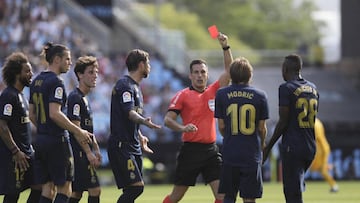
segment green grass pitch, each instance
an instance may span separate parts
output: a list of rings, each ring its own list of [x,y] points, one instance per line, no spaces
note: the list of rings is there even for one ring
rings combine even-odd
[[[329,187],[325,181],[306,181],[307,187],[303,195],[304,202],[309,203],[337,203],[341,202],[352,203],[356,203],[360,202],[360,193],[359,189],[360,185],[360,181],[343,181],[337,182],[341,190],[337,193],[329,193]],[[161,203],[165,195],[169,193],[172,189],[172,185],[146,185],[144,192],[136,201],[136,203]],[[181,203],[213,203],[214,199],[209,186],[205,186],[201,183],[199,183],[194,187],[190,187]],[[263,198],[257,200],[258,203],[278,203],[285,202],[282,191],[282,187],[281,183],[270,182],[272,183],[264,183],[264,189]],[[114,186],[103,186],[100,201],[103,203],[115,203],[121,192]],[[28,190],[21,193],[19,203],[25,203],[29,192]],[[84,193],[81,203],[87,203],[87,193]],[[238,198],[237,202],[242,202],[242,200]],[[3,196],[0,197],[0,203],[3,199]]]

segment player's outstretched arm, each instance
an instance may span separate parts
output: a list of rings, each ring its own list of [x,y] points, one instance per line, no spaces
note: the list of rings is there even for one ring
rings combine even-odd
[[[77,126],[69,120],[67,116],[61,111],[61,105],[57,103],[50,103],[49,106],[49,114],[51,119],[60,127],[73,133],[78,142],[82,144],[83,143],[91,143],[93,134],[85,130],[84,130]]]
[[[161,129],[161,125],[160,125],[153,123],[150,117],[148,117],[144,118],[141,122],[141,124],[145,125],[150,128],[153,129]]]
[[[145,118],[136,112],[137,111],[131,110],[129,113],[129,119],[136,123],[140,124],[145,125],[150,128],[153,129],[161,129],[161,125],[156,124],[152,122],[150,117]]]

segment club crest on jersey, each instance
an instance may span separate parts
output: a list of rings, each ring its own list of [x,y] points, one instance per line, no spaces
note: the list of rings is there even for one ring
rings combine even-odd
[[[80,105],[79,104],[75,104],[73,107],[73,115],[76,116],[80,116]]]
[[[4,107],[3,111],[3,115],[11,116],[12,114],[12,110],[13,108],[11,104],[6,104]]]
[[[58,99],[62,99],[63,95],[63,88],[61,87],[57,87],[55,90],[55,98]]]
[[[130,179],[135,179],[136,177],[135,173],[134,172],[130,172]]]
[[[216,100],[212,99],[208,101],[208,106],[211,111],[214,111],[215,109],[215,101]]]
[[[131,101],[131,96],[130,92],[124,92],[122,95],[123,102],[126,103]]]

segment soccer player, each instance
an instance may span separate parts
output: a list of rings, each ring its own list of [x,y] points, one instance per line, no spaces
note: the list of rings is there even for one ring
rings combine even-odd
[[[160,129],[161,126],[153,123],[150,117],[144,117],[143,112],[144,106],[142,93],[139,86],[143,78],[147,78],[150,72],[150,63],[149,54],[143,50],[135,49],[129,52],[126,58],[126,65],[128,69],[128,74],[119,79],[113,88],[112,92],[110,126],[111,134],[108,140],[108,155],[110,163],[116,182],[118,188],[124,190],[116,202],[120,203],[132,203],[142,194],[144,187],[144,183],[142,171],[142,150],[149,153],[154,153],[148,146],[148,138],[141,133],[139,126],[141,124],[153,129]]]
[[[329,172],[329,168],[328,160],[330,153],[330,146],[326,138],[324,126],[318,117],[315,122],[315,130],[316,146],[316,150],[315,157],[310,167],[310,171],[317,171],[321,173],[323,177],[328,183],[330,186],[330,192],[338,192],[338,186],[336,182]]]
[[[277,140],[282,136],[281,152],[282,160],[283,182],[283,190],[285,197],[287,203],[303,203],[302,194],[305,190],[305,186],[304,175],[314,158],[316,149],[314,127],[316,117],[318,110],[319,95],[315,85],[311,82],[304,79],[301,75],[302,62],[301,57],[295,54],[292,54],[285,57],[282,67],[282,74],[285,82],[279,86],[279,119],[268,145],[264,150],[264,154],[263,163],[266,159],[271,149]]]
[[[75,168],[75,173],[74,180],[72,183],[72,194],[69,203],[76,203],[80,201],[83,191],[87,190],[89,194],[88,199],[88,203],[99,203],[99,197],[101,191],[96,169],[101,163],[101,156],[98,144],[94,135],[91,144],[87,145],[84,150],[73,135],[70,132],[70,140],[73,152]],[[96,86],[96,81],[98,73],[98,63],[96,58],[92,56],[84,56],[77,59],[74,70],[76,76],[78,80],[79,84],[68,96],[67,115],[70,120],[76,125],[89,132],[93,133],[93,123],[91,107],[86,97],[90,90]]]
[[[36,191],[33,180],[33,172],[32,172],[34,156],[34,151],[31,144],[32,136],[29,115],[29,107],[28,102],[23,93],[24,87],[30,85],[32,78],[32,68],[26,56],[20,52],[15,52],[8,56],[2,68],[2,76],[7,86],[0,96],[0,158],[1,162],[0,169],[0,194],[4,196],[3,203],[14,203],[18,201],[19,193],[31,186],[32,189],[27,201],[29,203],[33,203],[38,202],[41,194],[39,187]]]
[[[58,44],[47,43],[44,47],[43,53],[48,64],[48,68],[37,76],[32,83],[30,87],[30,119],[36,124],[37,130],[37,135],[35,143],[35,179],[37,183],[42,184],[42,195],[40,199],[40,203],[51,203],[55,197],[54,203],[63,203],[67,202],[71,194],[71,184],[74,174],[74,169],[73,156],[69,139],[68,131],[74,134],[79,143],[84,146],[91,142],[92,134],[72,123],[63,112],[66,101],[66,93],[63,82],[59,75],[66,72],[70,69],[71,61],[70,51],[66,46]]]
[[[267,98],[264,92],[249,85],[252,76],[253,68],[247,59],[243,58],[237,58],[232,63],[230,67],[230,74],[232,83],[230,86],[219,89],[216,95],[215,104],[215,117],[218,118],[218,128],[223,138],[222,154],[223,162],[220,180],[219,193],[225,194],[223,203],[235,203],[238,191],[244,203],[255,203],[257,198],[261,198],[263,185],[261,168],[262,162],[262,150],[265,146],[265,139],[267,131],[266,126],[266,120],[269,114],[268,107]]]
[[[175,178],[175,183],[172,192],[164,198],[163,203],[176,203],[181,200],[190,186],[195,186],[196,180],[199,174],[202,174],[206,184],[210,184],[216,203],[221,203],[224,196],[218,193],[220,170],[222,160],[216,143],[216,128],[214,114],[214,104],[216,91],[221,87],[227,86],[230,80],[229,69],[232,58],[226,35],[220,33],[218,39],[224,52],[224,56],[225,70],[213,84],[207,85],[209,74],[206,62],[202,60],[193,60],[190,65],[190,72],[189,77],[191,81],[191,86],[180,91],[172,98],[167,112],[164,119],[165,125],[175,131],[182,132],[182,138],[183,144],[178,155]],[[182,124],[176,120],[178,116],[182,118]]]

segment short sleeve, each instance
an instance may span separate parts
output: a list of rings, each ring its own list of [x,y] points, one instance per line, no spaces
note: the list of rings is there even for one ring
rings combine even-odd
[[[10,120],[14,113],[14,109],[16,104],[15,105],[15,100],[13,96],[10,94],[3,93],[0,97],[0,119],[8,121]]]
[[[280,85],[279,90],[279,106],[289,106],[290,104],[290,92],[288,87],[284,84],[282,85]]]
[[[120,85],[115,88],[116,94],[117,99],[115,100],[119,101],[121,109],[122,109],[126,112],[128,112],[134,109],[135,104],[134,97],[134,92],[129,85]]]
[[[183,100],[185,92],[183,91],[181,91],[177,93],[171,100],[169,105],[168,110],[172,110],[181,111],[183,107]]]
[[[51,85],[50,83],[49,89],[50,87],[49,96],[49,103],[55,102],[56,103],[62,104],[65,103],[66,99],[66,93],[64,85],[62,81],[58,79],[56,81],[55,79]]]
[[[67,115],[70,120],[74,120],[81,121],[81,110],[82,106],[81,103],[82,97],[79,97],[81,96],[75,94],[71,94],[70,96],[69,94],[68,102]]]

